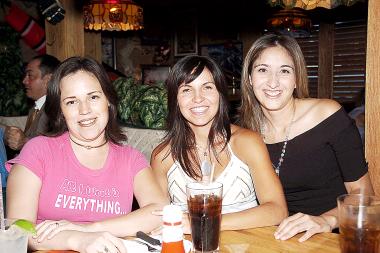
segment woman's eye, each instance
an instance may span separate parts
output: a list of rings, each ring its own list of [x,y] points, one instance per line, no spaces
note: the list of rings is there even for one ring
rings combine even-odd
[[[73,105],[77,102],[74,100],[69,100],[71,101],[68,101],[67,100],[66,105],[71,106],[69,105]]]
[[[189,93],[190,91],[190,89],[189,88],[185,88],[181,90],[181,93]]]
[[[211,90],[214,88],[210,85],[207,85],[203,88],[207,90]]]
[[[258,68],[257,71],[263,73],[265,73],[267,70],[268,69],[262,68]]]
[[[92,100],[95,100],[99,98],[101,98],[97,95],[93,95],[89,98]]]
[[[280,72],[283,74],[288,74],[291,72],[287,69],[282,69]]]

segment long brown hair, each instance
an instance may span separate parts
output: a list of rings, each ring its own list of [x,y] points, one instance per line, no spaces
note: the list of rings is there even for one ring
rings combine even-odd
[[[56,70],[53,75],[48,86],[45,110],[49,120],[49,130],[47,135],[52,136],[59,136],[68,130],[67,126],[60,104],[61,96],[60,83],[63,78],[71,74],[73,74],[79,71],[83,71],[92,75],[98,80],[103,91],[109,103],[108,109],[109,117],[105,130],[105,138],[117,144],[120,144],[128,138],[124,135],[117,120],[117,108],[118,100],[116,92],[106,72],[102,66],[94,60],[90,58],[75,57],[71,57],[62,62]]]
[[[223,149],[225,148],[231,137],[230,119],[228,113],[227,85],[225,77],[218,64],[209,57],[199,56],[187,56],[178,61],[173,67],[166,82],[168,93],[168,106],[167,133],[163,141],[160,145],[157,153],[164,149],[168,145],[170,145],[170,152],[173,159],[179,163],[187,175],[195,179],[200,176],[198,170],[200,163],[195,150],[196,144],[195,136],[187,121],[183,116],[180,111],[177,98],[179,87],[183,83],[187,84],[193,81],[202,73],[205,68],[208,69],[213,77],[215,85],[220,97],[219,102],[219,108],[217,113],[214,118],[208,137],[208,144],[211,151],[216,154],[216,146],[223,142]],[[170,154],[166,154],[165,159]]]
[[[255,96],[252,85],[250,81],[250,76],[252,72],[252,67],[254,63],[264,50],[271,47],[281,46],[286,50],[292,59],[295,67],[296,87],[293,96],[296,98],[305,98],[309,97],[308,90],[308,83],[306,66],[303,54],[296,40],[288,36],[272,34],[268,34],[261,37],[254,42],[247,54],[244,61],[241,82],[241,87],[242,101],[239,110],[240,115],[239,122],[242,127],[255,130],[259,132],[261,131],[260,127],[264,116],[260,104]]]

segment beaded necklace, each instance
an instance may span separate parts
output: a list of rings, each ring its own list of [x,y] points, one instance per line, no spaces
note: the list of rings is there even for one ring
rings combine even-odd
[[[290,131],[292,126],[294,122],[295,110],[295,106],[294,104],[294,108],[291,120],[288,127],[284,143],[282,149],[277,166],[275,166],[272,162],[272,165],[274,168],[277,175],[279,176],[281,165],[283,163],[285,154],[286,153],[286,149],[289,138]],[[261,133],[265,140],[265,137],[262,131],[263,128],[261,126]]]

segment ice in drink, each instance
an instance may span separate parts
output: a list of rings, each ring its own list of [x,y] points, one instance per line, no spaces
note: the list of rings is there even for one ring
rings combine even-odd
[[[375,196],[371,196],[360,194],[345,194],[337,198],[340,238],[341,253],[380,253],[380,198]]]
[[[0,230],[0,253],[26,253],[27,251],[28,236],[25,232],[18,228],[13,226],[12,226],[5,230]]]
[[[340,225],[340,244],[342,253],[376,253],[380,252],[380,228],[372,228],[370,227],[358,228],[355,226],[350,226]]]

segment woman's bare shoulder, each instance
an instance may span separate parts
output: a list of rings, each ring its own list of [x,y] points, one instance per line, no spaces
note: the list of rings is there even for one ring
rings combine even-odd
[[[317,121],[321,121],[327,118],[336,112],[341,108],[341,105],[337,102],[331,99],[321,99],[312,98],[308,99],[305,99],[299,100],[298,104],[300,105],[300,110],[301,115],[306,115],[316,120]]]
[[[254,138],[260,138],[260,134],[258,132],[245,128],[235,125],[232,124],[231,126],[232,138],[235,139],[240,140],[245,138],[243,137]]]
[[[262,141],[261,133],[260,135],[258,132],[235,125],[231,125],[232,134],[230,142],[232,147],[232,148],[236,147],[240,149],[240,147],[246,147],[250,146],[255,143],[259,142],[263,142]]]
[[[170,151],[171,149],[171,145],[169,144],[161,143],[152,151],[151,158],[151,164],[152,168],[159,167],[170,167],[174,162],[171,155]]]
[[[241,160],[246,163],[252,159],[252,157],[258,158],[259,157],[263,157],[267,152],[266,146],[261,136],[258,132],[247,129],[237,126],[232,126],[232,135],[230,143],[232,149],[235,155]]]
[[[307,99],[301,99],[297,100],[296,107],[297,112],[296,115],[293,134],[296,135],[303,133],[308,130],[314,127],[336,112],[341,108],[341,105],[337,102],[333,100],[329,99],[320,99],[311,98]]]

